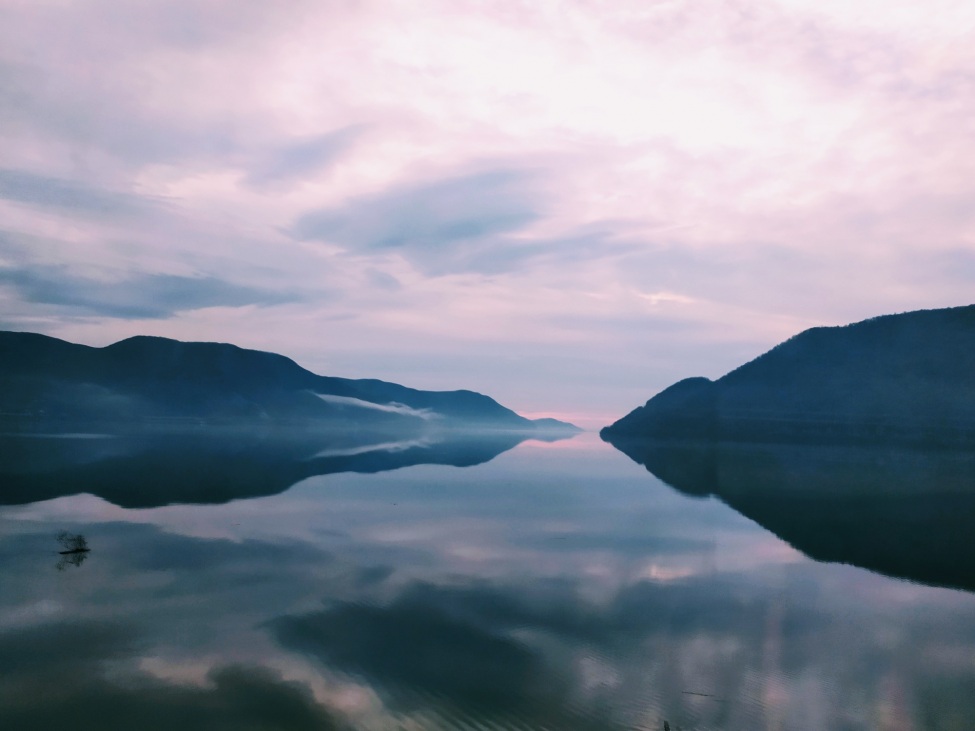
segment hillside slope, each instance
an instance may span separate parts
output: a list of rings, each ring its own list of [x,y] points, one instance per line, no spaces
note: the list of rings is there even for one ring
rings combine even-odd
[[[629,439],[703,438],[732,441],[765,441],[864,442],[898,440],[921,443],[954,444],[975,442],[975,305],[884,316],[841,327],[821,327],[807,330],[715,381],[704,378],[690,378],[673,385],[601,432],[604,438],[614,443]]]
[[[318,376],[281,355],[216,343],[188,343],[163,338],[138,336],[98,349],[33,333],[0,332],[0,411],[8,418],[28,418],[42,425],[79,421],[163,422],[167,420],[248,421],[300,421],[360,427],[364,425],[401,426],[428,423],[511,429],[535,429],[534,423],[484,395],[469,391],[423,391],[377,380],[361,380]]]

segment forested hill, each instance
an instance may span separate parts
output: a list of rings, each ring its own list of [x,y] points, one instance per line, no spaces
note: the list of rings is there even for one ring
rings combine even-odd
[[[89,420],[138,421],[171,419],[244,420],[308,420],[355,424],[431,423],[497,428],[534,429],[535,424],[488,397],[471,391],[422,391],[379,380],[338,378],[315,375],[284,356],[218,343],[192,343],[139,335],[99,349],[33,333],[0,331],[0,410],[7,418],[24,417],[42,421]]]
[[[975,305],[954,308],[920,311],[878,317],[842,327],[819,327],[804,331],[714,382],[704,378],[689,378],[670,387],[601,432],[609,442],[647,438],[713,439],[735,441],[871,441],[888,439],[950,444],[975,443]]]

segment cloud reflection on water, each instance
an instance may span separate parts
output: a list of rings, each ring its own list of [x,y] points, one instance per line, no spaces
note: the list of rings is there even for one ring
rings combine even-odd
[[[56,725],[83,706],[77,694],[150,714],[163,699],[195,718],[232,724],[243,703],[242,687],[276,702],[282,719],[348,720],[357,728],[387,728],[396,723],[437,729],[477,722],[498,727],[611,728],[633,726],[738,730],[780,722],[787,728],[871,728],[892,713],[909,728],[953,728],[951,718],[970,718],[975,676],[975,635],[970,594],[904,584],[854,568],[812,563],[714,499],[686,499],[607,451],[515,450],[473,470],[425,465],[378,475],[335,474],[306,480],[280,495],[213,506],[175,506],[127,511],[87,497],[67,497],[0,513],[0,553],[7,557],[0,617],[0,640],[55,647],[74,625],[108,628],[104,652],[79,651],[75,665],[86,673],[84,682],[37,690],[37,719]],[[71,575],[54,572],[40,547],[50,545],[54,527],[83,531],[100,550]],[[23,674],[14,665],[23,653],[0,653],[0,693],[15,693]],[[19,705],[2,702],[0,718],[17,720]],[[57,600],[57,613],[37,609]]]

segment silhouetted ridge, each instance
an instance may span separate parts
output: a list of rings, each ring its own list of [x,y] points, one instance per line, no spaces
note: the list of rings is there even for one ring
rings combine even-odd
[[[136,336],[99,349],[32,333],[0,332],[0,413],[33,419],[37,424],[50,426],[71,421],[157,422],[169,419],[218,420],[308,420],[359,427],[381,424],[417,426],[434,419],[439,423],[494,428],[534,429],[533,423],[484,395],[465,390],[444,392],[423,391],[373,379],[358,380],[315,375],[284,356],[220,343],[187,343],[160,337]]]
[[[804,331],[714,382],[701,378],[687,379],[669,388],[601,432],[608,441],[649,438],[708,438],[739,441],[859,441],[898,440],[936,444],[965,444],[975,442],[975,306],[881,316],[843,327],[819,327]]]

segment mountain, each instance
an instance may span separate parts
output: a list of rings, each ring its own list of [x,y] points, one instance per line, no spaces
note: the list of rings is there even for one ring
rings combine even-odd
[[[883,316],[846,326],[816,328],[805,331],[719,379],[691,378],[678,382],[601,432],[601,436],[665,483],[688,495],[716,497],[816,560],[846,563],[917,582],[975,591],[975,367],[975,306]]]
[[[0,331],[0,412],[7,421],[28,422],[34,430],[62,429],[74,424],[126,424],[130,428],[159,428],[172,424],[204,422],[208,424],[287,423],[338,430],[395,430],[463,427],[485,429],[548,431],[553,425],[529,421],[484,395],[464,390],[444,392],[423,391],[377,380],[363,380],[318,376],[281,355],[216,343],[190,343],[156,337],[136,336],[99,349],[33,333]]]
[[[820,327],[807,330],[715,381],[693,377],[676,383],[600,433],[613,444],[642,439],[706,439],[742,442],[871,443],[894,442],[935,445],[975,445],[975,305],[955,308],[921,311],[879,317],[841,327]]]
[[[975,591],[975,451],[874,445],[849,446],[742,442],[682,441],[674,439],[626,443],[620,448],[663,482],[687,495],[716,497],[815,560],[844,563],[924,584]]]

